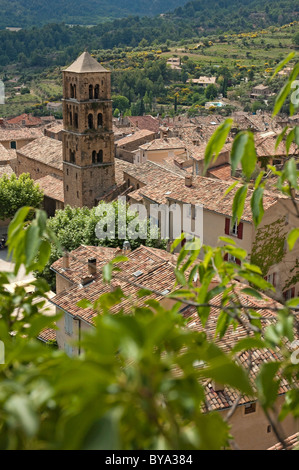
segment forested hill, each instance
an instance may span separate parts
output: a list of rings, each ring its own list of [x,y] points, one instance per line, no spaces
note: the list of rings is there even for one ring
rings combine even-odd
[[[26,27],[34,25],[37,26],[52,22],[64,22],[70,24],[96,24],[108,18],[119,18],[131,15],[157,15],[166,11],[170,11],[177,7],[185,4],[187,0],[100,0],[0,0],[0,28],[7,27]]]
[[[59,23],[92,25],[105,22],[109,18],[122,18],[130,16],[154,16],[166,12],[164,19],[193,30],[204,31],[239,31],[258,28],[258,29],[272,25],[282,25],[298,19],[299,7],[299,0],[196,0],[189,2],[185,0],[62,0],[0,0],[1,15],[0,20],[0,28],[15,27],[42,26],[47,23]]]
[[[208,30],[237,31],[267,27],[271,25],[282,25],[298,19],[299,13],[299,4],[298,0],[194,0],[183,6],[182,5],[166,16],[173,18],[188,20],[192,26],[202,26],[204,30]]]
[[[110,20],[89,28],[77,26],[70,27],[62,23],[63,17],[56,23],[25,28],[17,32],[0,30],[0,67],[17,62],[34,66],[57,65],[64,65],[74,59],[86,46],[89,50],[108,49],[115,47],[137,47],[141,42],[142,46],[155,44],[165,45],[167,40],[180,41],[193,38],[205,37],[210,34],[220,35],[226,32],[241,33],[255,29],[259,30],[270,25],[280,26],[298,20],[298,0],[272,0],[270,5],[262,0],[202,0],[189,3],[183,7],[163,16],[147,17],[131,16],[127,18]],[[10,5],[16,3],[30,4],[32,8],[37,4],[49,5],[55,3],[70,4],[70,11],[75,11],[74,5],[78,3],[90,6],[99,2],[95,0],[43,0],[24,0],[17,2],[13,0],[4,3]],[[135,0],[122,0],[124,6],[129,3],[133,4]],[[41,10],[38,14],[42,15],[45,10]],[[117,3],[121,0],[111,0]],[[143,0],[137,3],[145,4]],[[0,0],[0,6],[4,1]],[[166,4],[172,4],[170,0]]]

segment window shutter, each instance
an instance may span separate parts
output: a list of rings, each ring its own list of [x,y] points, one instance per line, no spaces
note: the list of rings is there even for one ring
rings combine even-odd
[[[240,266],[241,264],[241,260],[236,258],[236,264]]]
[[[291,298],[294,298],[295,296],[295,287],[293,287],[291,291]]]
[[[243,223],[240,223],[238,226],[238,239],[243,239]]]
[[[230,220],[231,219],[227,218],[225,220],[225,234],[228,235],[230,234]]]
[[[224,257],[224,261],[228,261],[228,253],[226,253]]]

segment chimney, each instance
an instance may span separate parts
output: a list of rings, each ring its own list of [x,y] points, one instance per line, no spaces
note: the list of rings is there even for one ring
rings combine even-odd
[[[91,275],[95,275],[97,272],[97,262],[96,258],[89,258],[88,261],[88,274]]]
[[[131,252],[131,246],[129,241],[126,241],[123,243],[123,247],[122,254],[126,256],[128,254]]]
[[[192,175],[186,175],[185,178],[185,186],[188,187],[192,187]]]
[[[223,392],[224,390],[224,385],[217,382],[213,380],[211,385],[212,385],[213,390],[216,392]]]
[[[63,254],[63,268],[65,269],[69,269],[69,253],[65,251]]]
[[[111,282],[110,287],[110,291],[113,292],[118,288],[120,288],[120,285],[118,284],[112,284]]]
[[[84,286],[88,284],[93,281],[93,276],[91,275],[87,276],[86,276],[82,278],[81,277],[81,282],[82,286]]]

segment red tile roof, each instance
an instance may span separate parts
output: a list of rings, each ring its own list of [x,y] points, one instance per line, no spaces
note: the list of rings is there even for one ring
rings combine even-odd
[[[164,203],[171,201],[203,206],[204,209],[231,217],[232,215],[232,205],[234,196],[239,186],[234,188],[231,192],[224,197],[225,191],[230,187],[231,182],[225,181],[199,176],[193,176],[191,188],[185,185],[185,179],[175,175],[160,175],[159,179],[155,182],[153,182],[140,189],[140,194],[146,198],[158,203]],[[241,220],[250,222],[252,221],[251,202],[252,190],[248,190],[248,194],[245,203],[244,211]],[[266,210],[277,202],[281,196],[268,193],[263,199],[264,209]]]
[[[64,202],[64,193],[63,180],[61,180],[53,176],[49,175],[46,176],[35,181],[36,184],[39,184],[40,187],[43,191],[45,196],[46,196],[52,199],[62,202]]]
[[[298,450],[299,448],[299,433],[297,433],[285,439],[286,447],[287,445],[287,450]],[[278,443],[268,449],[269,450],[283,450],[283,447],[281,443]]]
[[[232,178],[231,173],[231,167],[229,163],[227,163],[214,168],[209,169],[208,172],[208,176],[211,176],[217,179],[223,180],[226,181],[231,179]]]
[[[131,116],[127,117],[127,118],[132,126],[137,128],[141,130],[146,129],[156,133],[160,132],[159,131],[160,124],[158,119],[150,115],[147,115],[143,116]]]
[[[130,313],[132,305],[144,305],[144,299],[138,297],[137,293],[141,286],[151,290],[151,297],[159,301],[163,299],[165,295],[173,290],[175,283],[174,267],[177,259],[172,255],[163,251],[142,246],[128,255],[129,260],[121,264],[121,271],[114,274],[111,286],[114,288],[118,286],[122,289],[126,297],[122,299],[120,303],[111,309],[111,314],[122,313]],[[92,325],[94,319],[99,313],[90,308],[84,309],[78,307],[77,303],[84,298],[92,302],[98,299],[100,295],[111,291],[111,287],[103,282],[100,271],[87,285],[83,286],[78,279],[86,272],[86,259],[91,255],[96,257],[98,253],[98,248],[92,247],[80,247],[76,252],[77,256],[71,261],[69,274],[62,270],[62,260],[57,261],[53,266],[57,272],[77,282],[73,287],[58,294],[50,301],[62,310]],[[247,330],[240,324],[236,327],[230,326],[224,338],[215,337],[220,308],[223,296],[219,294],[210,301],[215,306],[211,308],[209,317],[205,327],[203,328],[196,308],[192,306],[185,307],[181,312],[187,322],[186,327],[195,331],[205,331],[208,339],[215,341],[218,346],[226,352],[230,352],[237,341],[248,336]],[[236,294],[236,301],[248,306],[261,315],[263,329],[276,321],[276,317],[271,308],[279,308],[280,304],[264,295],[262,300],[258,300],[242,292],[246,285],[234,281],[233,289]],[[209,410],[221,410],[231,408],[239,394],[236,390],[226,387],[219,391],[214,390],[212,381],[206,379],[204,383],[206,394],[206,405]],[[280,359],[279,350],[252,350],[251,355],[247,352],[238,353],[237,361],[245,367],[251,363],[250,377],[253,385],[262,363]],[[279,390],[279,395],[287,392],[289,387],[286,381],[282,379]],[[240,400],[239,406],[252,402],[255,398],[243,395]],[[247,322],[247,316],[241,312],[243,324]],[[84,254],[84,269],[79,257]],[[173,374],[180,375],[179,369],[174,369]]]
[[[7,120],[6,123],[9,124],[17,124],[25,126],[39,126],[43,124],[43,121],[38,117],[36,117],[31,114],[28,114],[24,113],[18,116]]]
[[[120,311],[127,313],[131,312],[132,297],[138,306],[143,304],[143,299],[138,298],[137,294],[141,285],[160,293],[164,291],[174,284],[175,280],[174,267],[173,261],[176,259],[173,255],[163,251],[141,246],[127,255],[129,259],[120,265],[122,272],[114,274],[112,285],[119,285],[124,291],[127,298],[123,299],[121,303],[111,309],[111,313],[117,313]],[[87,273],[87,258],[92,256],[90,255],[85,257],[84,269],[81,261],[78,263],[79,269],[72,269],[63,271],[62,264],[62,259],[57,261],[51,268],[76,283],[73,287],[60,293],[50,301],[59,308],[93,325],[93,320],[97,313],[92,309],[82,309],[77,306],[77,303],[84,298],[93,302],[104,293],[110,292],[111,287],[103,282],[101,272],[103,265],[108,262],[100,260],[97,264],[97,273],[88,285],[82,286],[81,282],[82,274]],[[92,247],[84,247],[93,253],[92,258],[97,256],[97,250]],[[152,298],[160,300],[164,297],[160,294],[152,294]],[[115,249],[114,253],[110,255],[110,260],[115,256]]]
[[[118,147],[122,147],[127,145],[128,144],[133,143],[139,140],[147,137],[151,137],[156,134],[153,131],[145,129],[141,129],[143,130],[138,131],[133,134],[126,136],[116,141],[116,144]]]
[[[56,330],[55,330],[51,328],[48,328],[44,330],[38,335],[38,339],[44,342],[55,341],[56,341]]]

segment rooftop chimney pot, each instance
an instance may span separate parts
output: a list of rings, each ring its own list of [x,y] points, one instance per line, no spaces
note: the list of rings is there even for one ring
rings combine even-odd
[[[89,258],[88,261],[88,271],[89,275],[95,275],[97,271],[97,262],[96,258]]]
[[[68,252],[64,252],[63,255],[63,267],[64,269],[68,269],[69,267],[69,254]]]
[[[185,176],[185,186],[188,187],[192,187],[192,175],[189,175]]]

